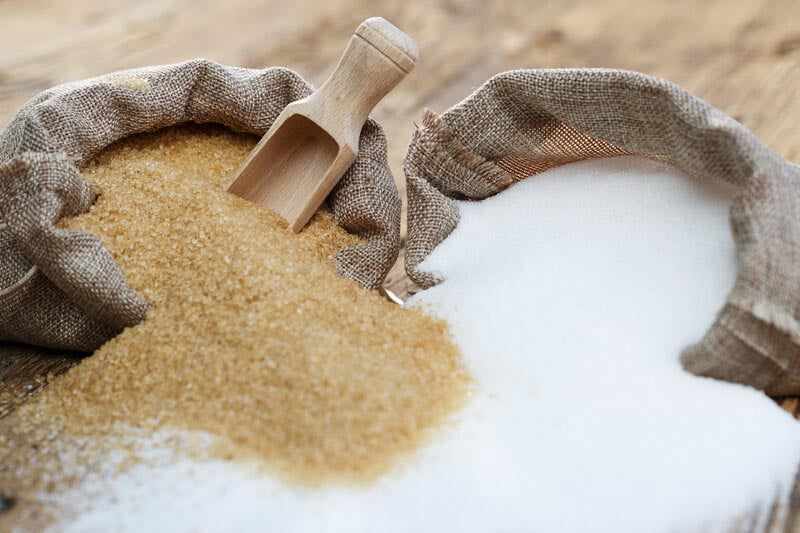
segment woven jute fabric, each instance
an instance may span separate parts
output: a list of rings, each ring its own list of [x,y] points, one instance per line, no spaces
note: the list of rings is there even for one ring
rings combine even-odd
[[[9,340],[62,349],[93,350],[125,328],[143,320],[148,304],[130,288],[109,252],[95,236],[84,232],[66,231],[56,226],[58,219],[87,211],[98,193],[82,180],[78,168],[111,143],[128,136],[186,122],[223,124],[237,131],[263,135],[288,103],[311,94],[312,87],[294,72],[283,68],[255,70],[223,66],[207,60],[194,60],[180,64],[132,70],[54,87],[29,100],[0,137],[0,340]],[[399,249],[400,197],[388,166],[385,135],[379,125],[370,119],[362,130],[357,158],[328,199],[337,222],[347,230],[366,238],[363,244],[341,250],[337,256],[339,273],[369,288],[377,288],[394,262]]]
[[[554,167],[589,158],[636,154],[660,160],[696,178],[725,181],[738,187],[730,215],[739,264],[737,280],[716,320],[701,342],[685,350],[680,359],[686,369],[697,374],[751,385],[773,395],[800,395],[800,167],[782,160],[739,123],[673,84],[640,73],[603,69],[514,70],[494,76],[473,94],[439,117],[428,111],[412,139],[404,164],[408,186],[408,238],[405,269],[416,283],[426,288],[442,280],[419,268],[421,261],[458,225],[459,213],[454,200],[479,200],[497,193],[515,182]]]

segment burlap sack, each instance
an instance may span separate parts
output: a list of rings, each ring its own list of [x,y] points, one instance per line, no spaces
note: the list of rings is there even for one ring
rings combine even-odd
[[[254,70],[222,66],[204,59],[174,65],[133,70],[55,87],[36,96],[23,107],[0,138],[0,340],[18,341],[54,348],[93,350],[123,329],[142,321],[148,304],[130,288],[109,253],[95,236],[55,227],[59,218],[87,211],[96,195],[80,177],[78,166],[115,141],[132,134],[186,122],[225,124],[234,130],[263,135],[287,103],[308,95],[313,88],[294,72],[281,68]],[[388,167],[385,137],[379,125],[370,120],[362,130],[358,157],[328,199],[338,224],[366,239],[365,244],[340,250],[338,257],[339,272],[369,288],[377,288],[397,257],[399,246],[400,198]]]
[[[739,123],[671,83],[634,72],[601,69],[515,70],[495,76],[462,102],[439,117],[428,111],[412,140],[405,162],[409,201],[406,268],[410,278],[425,288],[440,281],[417,266],[456,226],[460,215],[452,199],[478,200],[497,193],[515,182],[553,167],[588,158],[637,154],[661,160],[692,176],[729,182],[740,188],[730,213],[739,262],[738,278],[728,300],[702,341],[681,354],[685,368],[697,374],[748,384],[774,395],[800,395],[800,211],[800,168],[779,158]]]

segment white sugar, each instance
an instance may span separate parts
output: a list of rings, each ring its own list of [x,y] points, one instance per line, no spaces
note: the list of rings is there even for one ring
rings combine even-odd
[[[140,466],[115,479],[87,484],[61,500],[83,511],[76,520],[56,527],[68,531],[346,531],[350,532],[643,531],[725,530],[743,512],[765,519],[774,500],[785,500],[800,458],[800,425],[760,392],[742,386],[691,376],[681,369],[677,358],[684,347],[699,340],[724,302],[735,278],[736,260],[726,216],[732,192],[687,178],[660,164],[629,157],[572,164],[531,178],[484,202],[460,204],[462,219],[456,230],[422,266],[445,276],[446,282],[415,297],[411,305],[425,306],[447,319],[478,386],[476,397],[441,435],[402,470],[366,488],[292,489],[231,464],[180,461],[155,467]]]

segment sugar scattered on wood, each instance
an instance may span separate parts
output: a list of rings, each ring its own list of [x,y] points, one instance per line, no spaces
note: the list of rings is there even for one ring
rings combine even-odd
[[[731,191],[693,180],[659,164],[632,157],[571,164],[522,182],[485,202],[461,203],[461,224],[422,266],[445,276],[445,283],[417,295],[411,304],[448,320],[477,388],[465,409],[402,469],[388,473],[372,486],[323,486],[304,490],[250,470],[219,461],[194,459],[137,465],[116,477],[96,476],[59,500],[83,511],[76,520],[59,523],[62,531],[99,531],[113,527],[126,531],[263,530],[265,524],[275,531],[555,531],[727,531],[738,522],[763,527],[774,505],[785,509],[800,456],[800,425],[762,393],[746,387],[692,376],[680,369],[679,351],[700,338],[724,302],[736,273],[735,252],[726,217]]]
[[[60,477],[70,478],[70,465],[57,462],[95,463],[100,472],[110,453],[131,446],[134,459],[143,453],[133,443],[163,430],[205,432],[216,437],[212,446],[195,447],[194,453],[210,458],[261,461],[267,471],[289,483],[313,485],[328,482],[362,483],[388,471],[419,446],[428,433],[465,402],[471,384],[444,322],[416,310],[405,309],[335,273],[335,254],[343,247],[361,242],[336,224],[330,212],[321,210],[302,233],[294,235],[274,213],[225,192],[224,184],[258,139],[219,128],[186,126],[131,138],[108,148],[82,170],[83,178],[99,187],[102,195],[88,213],[61,222],[61,228],[91,231],[108,247],[132,287],[152,305],[144,322],[121,333],[49,386],[18,412],[18,434],[59,435],[55,443],[47,441],[49,464],[44,451],[18,467],[17,476],[29,479],[29,492]],[[98,453],[85,454],[86,443]]]
[[[326,487],[302,492],[268,478],[202,461],[175,463],[162,469],[136,469],[110,482],[93,507],[67,530],[80,531],[120,523],[127,529],[182,530],[213,523],[241,531],[258,531],[266,524],[276,531],[577,531],[727,531],[738,519],[763,525],[774,503],[785,506],[800,456],[800,425],[762,393],[742,386],[691,376],[679,368],[679,350],[700,339],[722,305],[735,277],[736,259],[726,216],[731,192],[700,183],[656,163],[633,157],[573,164],[541,174],[481,203],[460,203],[462,218],[455,232],[438,247],[422,267],[445,275],[446,282],[415,297],[413,305],[431,310],[448,321],[477,386],[476,394],[446,433],[442,433],[402,471],[390,473],[373,487]]]

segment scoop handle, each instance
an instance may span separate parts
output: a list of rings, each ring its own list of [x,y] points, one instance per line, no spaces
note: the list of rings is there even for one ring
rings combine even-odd
[[[343,136],[356,151],[361,128],[375,105],[413,69],[419,56],[417,45],[412,39],[383,18],[375,17],[366,20],[358,27],[330,77],[308,100],[309,117],[336,137]]]

